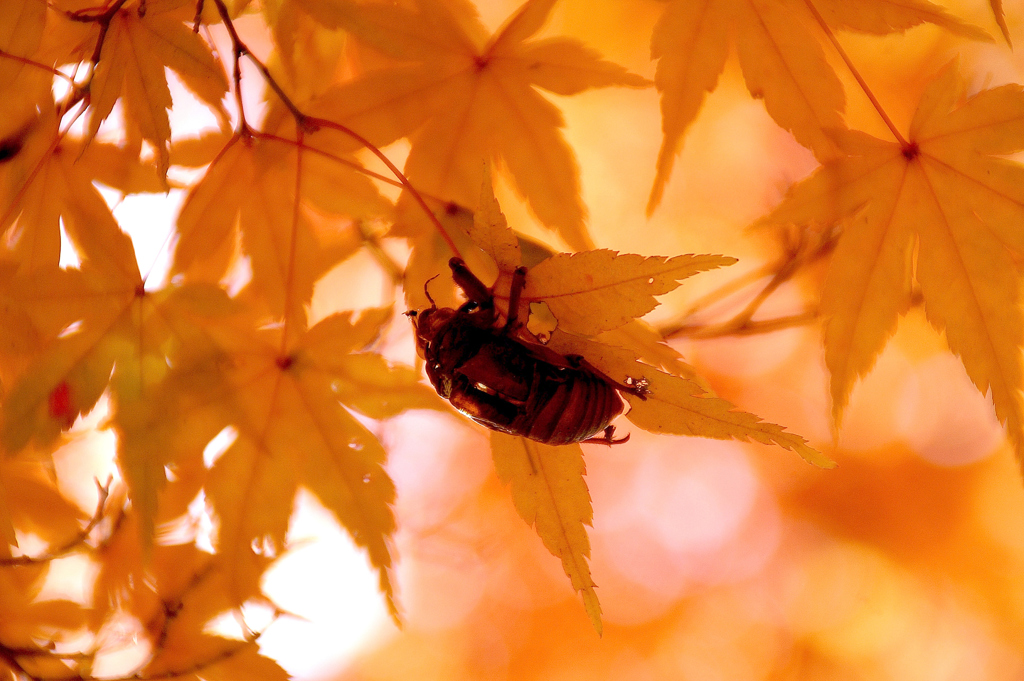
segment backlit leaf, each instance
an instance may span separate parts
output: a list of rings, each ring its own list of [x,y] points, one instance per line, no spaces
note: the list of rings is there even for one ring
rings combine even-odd
[[[681,280],[694,274],[734,263],[734,258],[710,255],[704,256],[684,255],[672,257],[647,257],[631,254],[618,254],[608,249],[572,254],[558,254],[540,263],[529,271],[523,297],[527,301],[542,301],[546,303],[564,330],[583,335],[592,335],[616,328],[651,311],[657,304],[655,297],[676,289]]]
[[[515,233],[510,229],[506,220],[494,195],[490,170],[488,166],[485,170],[478,209],[474,215],[473,225],[469,234],[474,243],[495,260],[500,272],[511,273],[521,264],[522,257]]]
[[[819,43],[820,30],[802,0],[673,0],[666,8],[654,32],[651,45],[652,57],[659,60],[655,82],[660,92],[664,138],[657,164],[657,173],[648,204],[649,215],[658,206],[686,131],[697,115],[707,93],[715,89],[729,49],[730,42],[734,41],[748,90],[756,98],[763,98],[766,110],[779,125],[793,133],[797,141],[811,149],[821,161],[839,153],[826,131],[843,126],[844,92]],[[889,0],[815,0],[821,14],[832,26],[876,33],[898,32],[926,21],[975,39],[990,39],[985,32],[959,20],[926,0],[893,1]]]
[[[1012,254],[1024,247],[1020,225],[1024,217],[1024,166],[1001,157],[1023,149],[1024,92],[1019,85],[1001,86],[963,99],[964,83],[954,62],[946,67],[923,94],[909,131],[908,147],[852,132],[836,136],[848,156],[830,163],[796,187],[764,223],[840,221],[845,227],[821,299],[827,319],[825,342],[835,417],[841,416],[854,382],[868,372],[909,305],[912,282],[919,282],[929,322],[945,333],[951,350],[959,355],[972,381],[983,394],[991,393],[998,419],[1006,425],[1020,457],[1024,443],[1024,408],[1019,391],[1024,380],[1020,351],[1024,328],[1019,302],[1018,275]]]
[[[811,447],[804,438],[737,408],[729,402],[713,394],[700,378],[674,376],[637,361],[638,353],[629,348],[601,343],[557,329],[552,335],[547,347],[564,355],[579,355],[613,380],[623,385],[640,385],[646,388],[644,398],[627,393],[621,393],[631,407],[625,415],[631,422],[650,432],[774,444],[795,452],[810,463],[827,469],[836,464]]]
[[[492,431],[491,443],[495,469],[503,483],[510,486],[516,510],[527,524],[535,528],[547,549],[560,560],[573,588],[581,594],[588,616],[599,635],[602,631],[601,611],[588,563],[591,547],[584,527],[590,525],[593,517],[589,492],[584,480],[585,468],[582,450],[578,444],[556,447]]]
[[[161,177],[165,176],[169,163],[169,146],[171,134],[167,113],[172,104],[164,70],[165,66],[173,69],[191,90],[226,120],[221,101],[227,91],[226,76],[206,43],[180,20],[176,12],[162,12],[156,7],[141,11],[130,4],[114,16],[103,39],[102,52],[90,85],[91,103],[87,126],[89,140],[95,136],[101,123],[107,118],[118,100],[122,101],[125,111],[125,124],[154,146],[157,154]]]
[[[368,73],[325,94],[316,105],[316,113],[354,128],[380,147],[408,135],[413,145],[404,171],[421,192],[470,207],[478,204],[484,160],[501,162],[542,223],[555,230],[574,248],[589,248],[591,243],[584,226],[585,212],[580,201],[577,163],[560,130],[564,123],[559,110],[534,89],[545,83],[564,93],[612,85],[643,87],[647,82],[568,40],[542,44],[526,42],[543,24],[553,2],[531,0],[483,45],[479,38],[485,35],[478,19],[458,4],[451,10],[437,0],[418,0],[411,9],[383,3],[352,4],[338,0],[318,4],[305,0],[306,9],[327,24],[341,26],[400,60],[390,67]],[[418,206],[401,214],[421,225],[413,231],[421,234],[426,224]],[[417,27],[400,31],[387,30],[397,24]]]

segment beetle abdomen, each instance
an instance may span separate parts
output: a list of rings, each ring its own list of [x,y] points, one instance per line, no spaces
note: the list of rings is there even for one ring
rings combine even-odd
[[[540,389],[534,393],[534,404],[523,410],[519,422],[519,433],[529,438],[554,445],[578,442],[588,439],[600,432],[617,416],[623,411],[623,404],[614,388],[598,377],[583,369],[561,369],[567,375],[564,381],[550,380],[551,391]]]
[[[444,394],[457,409],[488,427],[554,445],[583,441],[602,431],[624,408],[615,388],[604,380],[583,368],[559,367],[534,357],[521,343],[493,333],[488,342],[479,344],[479,350],[444,372],[451,380]]]

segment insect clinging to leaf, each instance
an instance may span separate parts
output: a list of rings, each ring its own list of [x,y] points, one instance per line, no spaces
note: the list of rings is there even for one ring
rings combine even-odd
[[[615,439],[611,421],[624,411],[621,391],[644,399],[647,391],[645,382],[618,383],[576,355],[562,355],[539,344],[529,343],[515,335],[519,327],[517,309],[528,271],[524,266],[515,270],[512,277],[508,313],[505,321],[501,324],[492,290],[483,284],[458,257],[449,261],[454,280],[469,300],[457,309],[437,306],[424,287],[432,307],[406,313],[413,321],[420,355],[425,359],[427,375],[438,394],[467,416],[489,428],[553,445],[587,442],[619,445],[629,438]]]

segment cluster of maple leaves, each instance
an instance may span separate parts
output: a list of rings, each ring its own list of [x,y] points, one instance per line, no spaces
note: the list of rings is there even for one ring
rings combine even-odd
[[[494,286],[499,309],[506,300],[512,271],[529,265],[521,318],[556,353],[581,355],[615,380],[644,380],[648,399],[629,398],[631,423],[653,432],[773,442],[823,466],[831,463],[802,439],[736,409],[711,390],[641,318],[683,278],[733,262],[725,256],[640,257],[593,249],[574,156],[562,134],[563,116],[539,90],[569,96],[594,87],[651,85],[573,39],[535,39],[556,0],[529,0],[491,36],[467,0],[280,0],[261,3],[178,0],[0,0],[0,629],[0,665],[35,678],[89,675],[103,660],[112,624],[130,619],[152,652],[124,675],[280,678],[285,672],[256,651],[258,633],[244,628],[234,639],[204,631],[213,616],[261,601],[260,576],[281,552],[298,488],[311,490],[368,553],[392,613],[399,616],[390,579],[394,487],[385,470],[386,451],[356,414],[380,420],[410,409],[446,409],[414,367],[391,363],[374,343],[399,316],[393,308],[335,312],[311,323],[309,309],[317,281],[370,242],[367,224],[387,224],[386,238],[408,240],[403,289],[410,309],[427,306],[424,284],[456,253]],[[1013,256],[1024,248],[1024,168],[1004,156],[1024,148],[1024,90],[1011,84],[966,98],[956,63],[947,66],[926,91],[908,132],[883,141],[843,126],[844,93],[822,46],[839,29],[885,34],[928,21],[975,40],[989,36],[923,0],[672,0],[652,39],[665,138],[648,210],[657,208],[685,132],[735,44],[749,89],[823,164],[760,223],[841,230],[821,300],[834,415],[838,421],[854,382],[867,372],[916,294],[981,392],[988,392],[1018,451],[1024,446],[1019,279]],[[587,563],[591,508],[580,445],[556,447],[494,432],[494,462],[520,513],[563,565],[599,631],[600,609]],[[96,183],[125,194],[166,191],[172,167],[199,169],[177,218],[169,284],[151,289]],[[106,394],[121,483],[105,484],[92,520],[63,496],[47,464],[70,428]],[[490,164],[500,167],[540,221],[577,254],[553,254],[521,241],[505,222],[491,190]],[[78,551],[99,565],[92,602],[34,602],[51,561]],[[167,67],[216,115],[221,127],[191,140],[172,134]],[[161,528],[180,522],[201,493],[216,523],[214,551],[159,540]],[[274,39],[267,62],[253,59],[231,19],[259,12]],[[384,175],[368,170],[356,155],[404,138],[412,144],[403,170]],[[241,64],[249,57],[268,86],[267,108],[257,123],[243,105]],[[50,548],[35,554],[20,551],[18,538],[32,534]],[[454,286],[435,286],[433,297],[441,306],[458,303]],[[62,235],[78,261],[62,267]],[[384,183],[403,188],[395,203],[380,192]],[[213,440],[226,443],[212,462],[203,458]],[[120,142],[103,141],[107,129],[120,130]],[[236,292],[239,269],[250,273]]]

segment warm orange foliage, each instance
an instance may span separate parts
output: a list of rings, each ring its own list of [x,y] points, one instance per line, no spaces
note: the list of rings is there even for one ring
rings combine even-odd
[[[408,627],[353,663],[352,678],[961,678],[970,661],[978,678],[1016,678],[1024,669],[1020,570],[1024,569],[1024,505],[1015,460],[1024,460],[1021,276],[1024,212],[1024,95],[1009,47],[1024,17],[994,0],[981,10],[920,0],[204,0],[0,0],[0,676],[37,679],[286,679],[259,639],[291,616],[267,586],[274,569],[298,550],[293,523],[309,492],[366,557],[389,617]],[[423,381],[405,311],[463,303],[448,268],[456,255],[490,288],[501,324],[538,358],[581,359],[623,395],[629,444],[555,446],[494,430],[489,441]],[[156,213],[129,225],[124,208],[142,194],[181,201],[169,233],[154,238]],[[518,309],[510,315],[513,272],[527,268]],[[443,434],[398,444],[403,427]],[[513,410],[524,404],[475,385]]]

